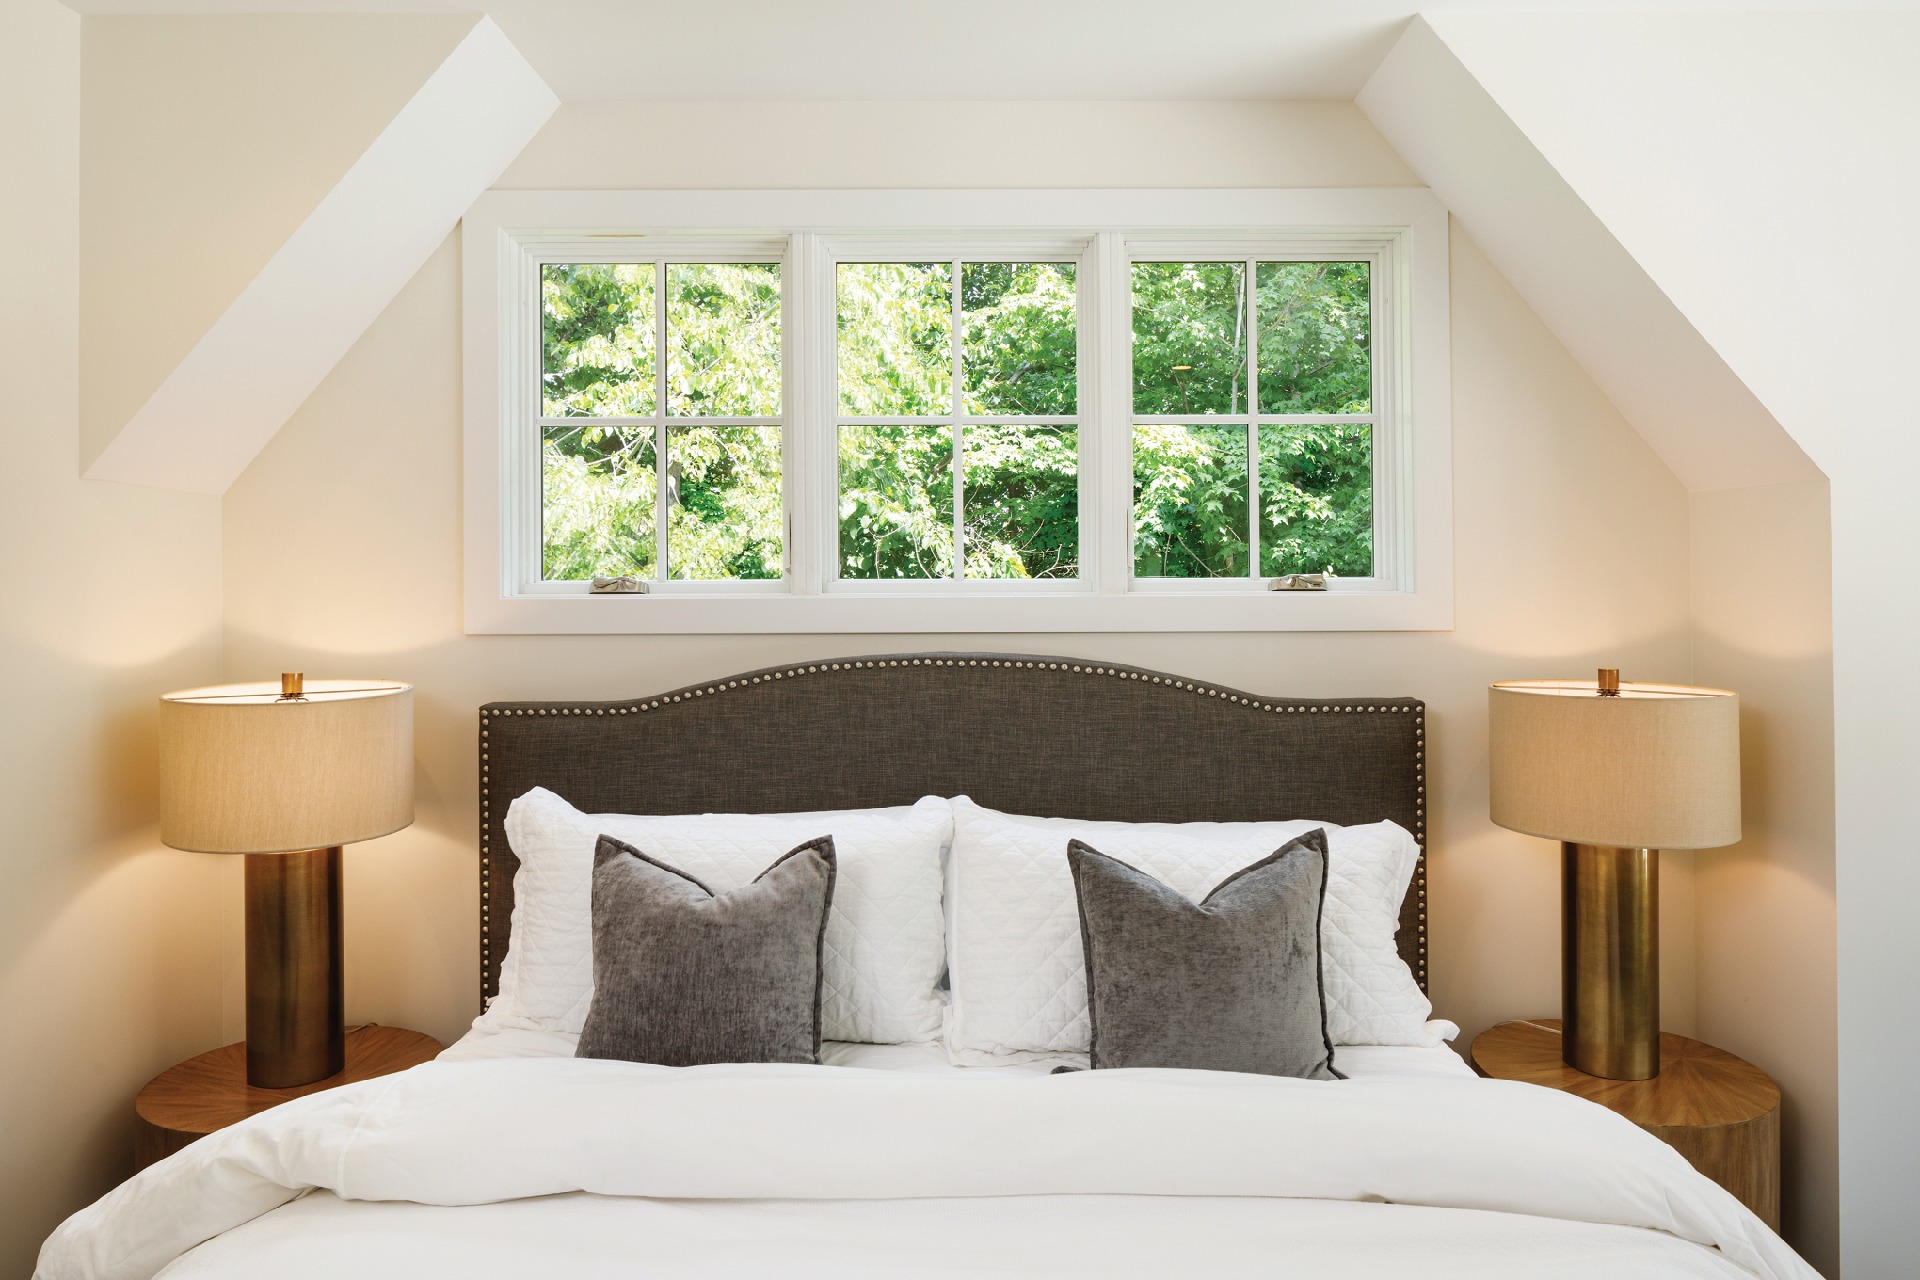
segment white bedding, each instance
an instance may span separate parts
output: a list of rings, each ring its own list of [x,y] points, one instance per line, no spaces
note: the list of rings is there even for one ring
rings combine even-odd
[[[1057,1066],[1087,1067],[1086,1054],[1030,1055],[997,1067],[963,1067],[954,1065],[940,1043],[902,1044],[874,1044],[828,1041],[822,1045],[823,1064],[929,1075],[985,1077],[1045,1074]],[[1348,1078],[1406,1075],[1475,1078],[1472,1070],[1450,1047],[1438,1044],[1429,1046],[1340,1046],[1335,1050],[1335,1064]],[[579,1037],[570,1033],[516,1028],[494,1028],[481,1022],[437,1057],[441,1062],[534,1057],[572,1057]],[[1437,1023],[1438,1031],[1451,1031],[1452,1023]]]
[[[473,1208],[347,1202],[319,1191],[201,1246],[165,1272],[166,1280],[398,1280],[426,1276],[462,1280],[632,1280],[636,1277],[699,1277],[705,1280],[857,1280],[907,1277],[1052,1277],[1065,1280],[1540,1280],[1725,1280],[1749,1275],[1714,1252],[1647,1230],[1472,1211],[1335,1201],[1081,1196],[871,1201],[780,1201],[614,1200],[577,1193]]]
[[[442,1062],[291,1102],[205,1139],[148,1169],[62,1226],[41,1253],[42,1280],[212,1280],[422,1276],[825,1276],[1144,1275],[1723,1277],[1812,1280],[1814,1274],[1749,1212],[1666,1146],[1611,1112],[1570,1096],[1525,1084],[1402,1074],[1324,1083],[1210,1072],[1120,1071],[1020,1075],[764,1065],[687,1068],[538,1056]]]

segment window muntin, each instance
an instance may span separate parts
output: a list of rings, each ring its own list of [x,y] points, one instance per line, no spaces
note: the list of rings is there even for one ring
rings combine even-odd
[[[910,261],[841,261],[834,264],[837,491],[836,578],[841,582],[903,580],[1075,580],[1080,570],[1079,302],[1077,262],[953,259]]]
[[[1133,564],[1136,579],[1262,579],[1306,571],[1360,579],[1374,577],[1375,516],[1372,263],[1365,261],[1275,260],[1255,256],[1240,260],[1137,261],[1132,264]]]
[[[540,269],[541,338],[540,417],[540,562],[542,581],[572,582],[596,576],[633,576],[653,581],[726,582],[779,579],[784,572],[782,329],[781,265],[769,262],[543,263]]]

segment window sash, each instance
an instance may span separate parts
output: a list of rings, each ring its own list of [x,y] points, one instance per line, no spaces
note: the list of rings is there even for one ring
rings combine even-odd
[[[1086,313],[1082,283],[1087,246],[1084,241],[1066,251],[1021,256],[1004,243],[984,242],[980,252],[940,252],[914,257],[897,241],[882,242],[872,254],[863,254],[860,243],[837,243],[828,263],[835,303],[831,371],[833,441],[834,547],[828,570],[827,590],[860,593],[947,590],[983,583],[979,589],[1065,593],[1083,589],[1090,550],[1086,519],[1088,505],[1083,484],[1076,519],[1078,527],[1077,573],[1071,578],[971,578],[966,573],[965,429],[974,426],[1070,426],[1076,428],[1077,482],[1088,464],[1082,413],[1067,415],[968,414],[965,410],[965,315],[963,293],[964,268],[968,263],[1025,262],[1075,265],[1076,408],[1083,406],[1088,392],[1085,343]],[[940,577],[869,579],[843,577],[838,524],[841,428],[862,425],[946,426],[951,432],[952,573]],[[949,413],[925,415],[852,415],[841,413],[838,306],[840,272],[843,265],[914,263],[941,263],[949,267]]]
[[[1233,263],[1245,267],[1245,285],[1241,308],[1245,323],[1245,411],[1207,414],[1130,414],[1129,465],[1133,446],[1132,425],[1244,426],[1247,444],[1247,571],[1244,575],[1192,578],[1133,575],[1133,591],[1180,591],[1232,589],[1244,580],[1247,589],[1265,589],[1272,576],[1262,572],[1262,494],[1260,484],[1260,426],[1356,423],[1375,427],[1369,463],[1372,489],[1373,574],[1328,580],[1343,589],[1375,590],[1391,586],[1392,577],[1381,572],[1382,523],[1384,488],[1379,456],[1377,423],[1384,389],[1379,349],[1383,339],[1382,309],[1381,256],[1367,254],[1250,252],[1245,254],[1197,253],[1177,258],[1153,254],[1144,243],[1136,243],[1127,263],[1129,289],[1137,264]],[[1361,262],[1369,263],[1369,401],[1374,410],[1364,414],[1274,414],[1260,412],[1259,265],[1296,262]],[[1132,363],[1133,315],[1128,309],[1128,409],[1133,405]],[[1130,532],[1134,526],[1130,492],[1128,507]]]
[[[651,430],[654,447],[654,561],[648,592],[704,595],[785,593],[792,571],[791,470],[787,443],[793,414],[789,373],[793,310],[789,299],[791,270],[786,237],[743,240],[726,237],[678,238],[656,245],[656,238],[609,236],[571,246],[558,244],[527,256],[533,279],[530,305],[532,330],[531,413],[529,439],[513,442],[519,450],[533,449],[531,511],[521,519],[520,542],[531,539],[531,573],[520,571],[520,595],[558,597],[592,594],[589,581],[545,578],[544,435],[547,429],[610,426]],[[671,574],[667,472],[673,429],[702,426],[751,426],[779,428],[782,433],[781,497],[783,514],[782,577],[775,579],[674,579]],[[668,268],[675,264],[724,265],[757,263],[781,266],[781,414],[772,416],[685,415],[668,413]],[[652,265],[654,298],[654,413],[646,415],[548,415],[543,412],[544,335],[543,274],[545,266],[559,264]],[[501,505],[507,510],[514,498],[503,491]],[[510,406],[523,397],[503,396],[503,404]]]

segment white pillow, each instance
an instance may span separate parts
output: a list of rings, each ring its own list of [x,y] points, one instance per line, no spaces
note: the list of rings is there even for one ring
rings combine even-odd
[[[1275,851],[1289,839],[1319,826],[1329,833],[1329,871],[1322,915],[1323,977],[1330,1037],[1335,1045],[1435,1045],[1451,1030],[1446,1023],[1427,1024],[1432,1008],[1394,946],[1399,910],[1420,853],[1411,835],[1392,822],[1346,827],[1320,822],[1133,824],[1003,815],[960,797],[953,800],[954,833],[948,876],[949,1004],[944,1032],[950,1057],[959,1064],[983,1064],[1023,1054],[1084,1053],[1089,1039],[1084,960],[1077,903],[1064,850],[1074,837],[1157,878],[1196,902],[1228,875]]]
[[[783,853],[822,834],[834,837],[837,862],[836,884],[823,943],[822,1006],[824,1039],[879,1043],[925,1042],[939,1036],[942,1004],[938,987],[944,967],[941,860],[952,829],[949,801],[931,796],[912,806],[800,814],[639,816],[583,814],[555,793],[537,787],[513,801],[503,825],[520,865],[515,875],[510,947],[502,963],[499,994],[475,1026],[580,1033],[592,995],[591,867],[598,836],[608,834],[687,872],[719,894],[748,883]]]

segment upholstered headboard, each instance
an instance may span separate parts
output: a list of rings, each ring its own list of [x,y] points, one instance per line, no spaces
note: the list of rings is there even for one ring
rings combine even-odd
[[[1301,700],[1259,696],[1161,673],[1101,663],[1025,655],[932,653],[789,664],[625,702],[492,702],[479,710],[480,962],[483,999],[494,995],[507,946],[517,861],[502,828],[512,798],[543,785],[584,811],[630,813],[781,812],[911,804],[923,795],[968,795],[981,804],[1013,813],[1129,821],[1240,821],[1315,818],[1345,825],[1392,819],[1413,833],[1424,851],[1402,908],[1398,947],[1424,990],[1427,985],[1424,705],[1410,697]]]

